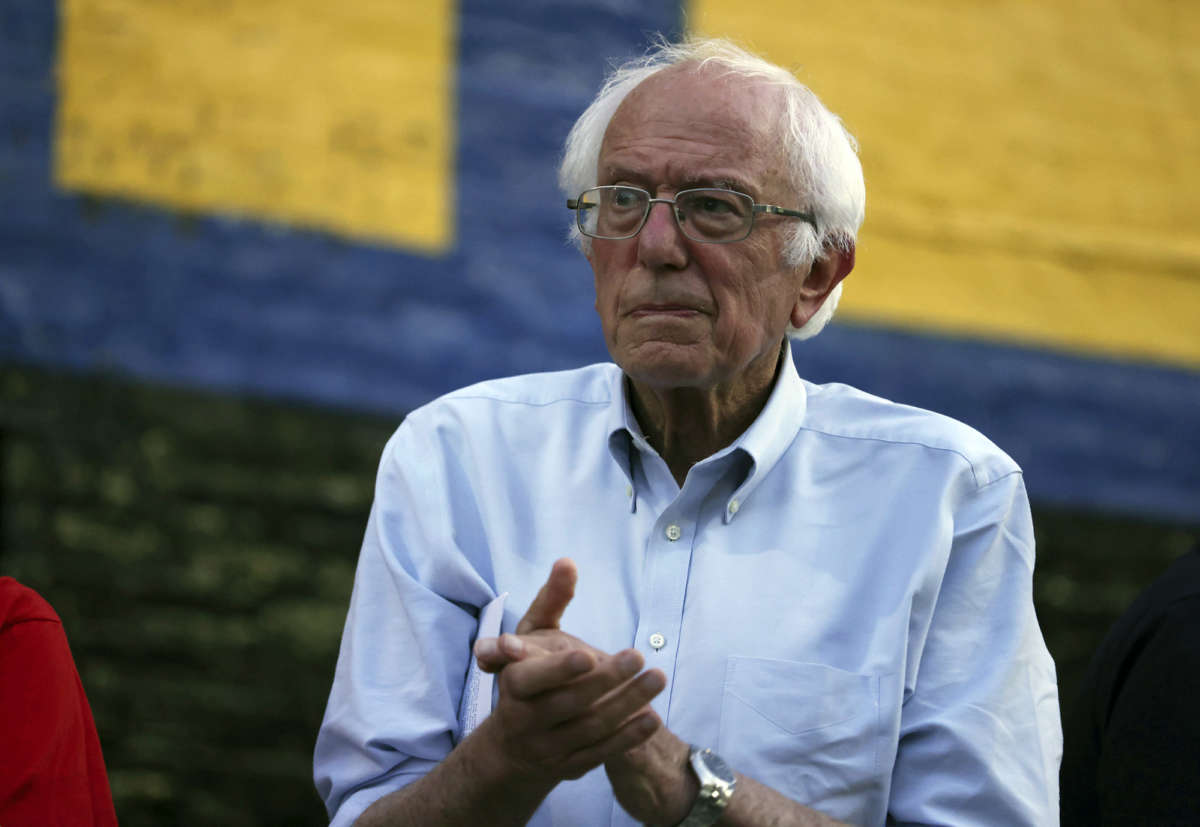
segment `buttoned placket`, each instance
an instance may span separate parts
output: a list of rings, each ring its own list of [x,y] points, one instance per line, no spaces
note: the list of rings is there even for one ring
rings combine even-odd
[[[623,430],[624,443],[614,451],[627,475],[625,494],[637,536],[644,538],[645,552],[638,601],[637,628],[629,644],[643,654],[646,668],[660,668],[667,677],[667,687],[650,704],[670,729],[672,704],[686,704],[686,698],[674,696],[679,652],[686,632],[682,625],[694,554],[700,549],[706,532],[722,532],[743,506],[751,485],[746,473],[754,466],[744,451],[704,461],[692,469],[681,490],[662,459],[637,431]],[[611,818],[612,827],[633,827],[636,823],[614,802]]]
[[[710,525],[714,531],[726,524],[741,505],[733,505],[732,490],[726,489],[725,498],[716,503],[709,500],[713,487],[728,467],[727,462],[708,463],[694,468],[681,490],[675,483],[662,459],[635,437],[633,446],[638,455],[631,463],[632,488],[647,529],[643,582],[637,630],[632,645],[644,654],[647,668],[659,668],[666,674],[669,687],[652,702],[652,706],[665,721],[669,721],[678,651],[684,631],[683,618],[692,560],[700,540],[700,525]],[[718,510],[704,514],[715,506]]]

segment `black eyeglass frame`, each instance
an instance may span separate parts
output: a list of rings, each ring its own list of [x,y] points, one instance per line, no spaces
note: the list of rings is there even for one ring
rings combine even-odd
[[[672,205],[672,214],[680,231],[688,238],[699,243],[736,243],[748,237],[754,228],[754,217],[758,214],[768,214],[801,219],[811,225],[815,233],[820,233],[814,213],[794,210],[775,205],[759,204],[749,195],[736,190],[718,187],[699,187],[678,191],[673,198],[657,198],[643,188],[626,185],[603,185],[586,189],[576,198],[567,200],[567,208],[576,211],[576,223],[581,233],[591,238],[606,240],[622,240],[636,237],[643,229],[654,203],[664,203]],[[702,239],[693,237],[684,225],[676,205],[679,198],[695,192],[717,192],[728,193],[746,199],[751,205],[751,219],[744,234],[740,237],[722,240]],[[648,198],[642,219],[631,233],[618,236],[597,235],[589,232],[583,227],[583,198],[587,193],[599,190],[615,190],[621,189],[642,193]]]

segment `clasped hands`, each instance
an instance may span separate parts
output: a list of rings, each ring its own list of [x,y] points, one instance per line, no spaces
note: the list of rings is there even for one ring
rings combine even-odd
[[[698,783],[687,768],[688,744],[670,733],[648,703],[666,687],[666,675],[659,669],[642,670],[643,656],[633,648],[609,655],[562,631],[558,624],[573,595],[578,573],[573,562],[563,557],[555,563],[548,578],[513,633],[476,641],[474,654],[481,669],[498,674],[499,698],[488,727],[499,751],[515,773],[527,779],[540,779],[552,786],[562,780],[577,778],[603,763],[619,804],[635,818],[646,823],[675,824],[687,815],[697,795]]]

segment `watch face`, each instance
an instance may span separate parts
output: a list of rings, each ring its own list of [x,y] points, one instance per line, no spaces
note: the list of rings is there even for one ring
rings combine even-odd
[[[724,781],[731,782],[734,780],[734,774],[722,758],[718,755],[710,750],[705,749],[701,754],[703,761],[710,771]]]
[[[710,749],[703,749],[693,746],[690,755],[690,763],[701,785],[697,798],[691,811],[679,827],[709,827],[719,819],[734,792],[736,785],[736,776],[724,761]]]

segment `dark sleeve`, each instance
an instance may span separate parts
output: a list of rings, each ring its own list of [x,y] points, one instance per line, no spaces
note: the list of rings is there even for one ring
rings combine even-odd
[[[1118,676],[1108,723],[1102,736],[1096,781],[1103,824],[1154,823],[1200,823],[1200,714],[1196,711],[1200,695],[1200,595],[1174,602],[1138,642],[1137,655],[1127,662],[1127,674]]]
[[[1079,691],[1070,707],[1070,713],[1064,720],[1064,747],[1060,772],[1060,818],[1062,827],[1095,827],[1099,822],[1099,805],[1096,786],[1097,768],[1100,752],[1101,712],[1107,708],[1110,686],[1108,671],[1102,667],[1112,661],[1112,642],[1111,638],[1105,640],[1090,665]]]

